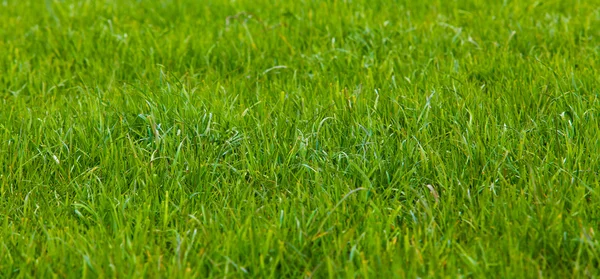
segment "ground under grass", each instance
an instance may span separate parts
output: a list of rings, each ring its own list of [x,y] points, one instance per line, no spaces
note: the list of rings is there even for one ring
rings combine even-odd
[[[449,1],[335,0],[330,1],[56,0],[5,0],[0,3],[0,277],[114,278],[289,277],[411,277],[592,277],[600,275],[600,1]]]

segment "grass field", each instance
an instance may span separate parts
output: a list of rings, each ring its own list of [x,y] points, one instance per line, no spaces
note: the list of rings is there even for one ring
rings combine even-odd
[[[391,0],[272,1],[268,0],[156,0],[4,0],[0,2],[0,278],[80,278],[245,278],[338,278],[494,277],[517,278],[600,277],[600,0],[497,1]]]

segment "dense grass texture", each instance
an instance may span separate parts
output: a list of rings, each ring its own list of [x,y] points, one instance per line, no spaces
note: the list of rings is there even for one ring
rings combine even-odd
[[[384,0],[279,1],[271,0],[1,0],[0,5],[0,278],[203,278],[207,277],[314,278],[464,277],[473,278],[597,277],[600,271],[600,1]]]

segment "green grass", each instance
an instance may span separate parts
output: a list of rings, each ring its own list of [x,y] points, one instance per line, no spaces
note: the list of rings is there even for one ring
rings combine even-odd
[[[517,278],[552,277],[598,277],[600,271],[600,1],[556,0],[542,1],[348,0],[344,1],[196,0],[5,0],[0,3],[0,277],[76,278],[331,277],[383,278],[388,277],[494,277]]]

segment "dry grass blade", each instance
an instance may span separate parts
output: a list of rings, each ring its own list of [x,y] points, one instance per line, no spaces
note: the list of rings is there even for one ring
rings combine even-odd
[[[427,184],[426,186],[429,190],[433,197],[434,197],[436,205],[439,201],[439,195],[437,191],[435,189],[431,184]]]

